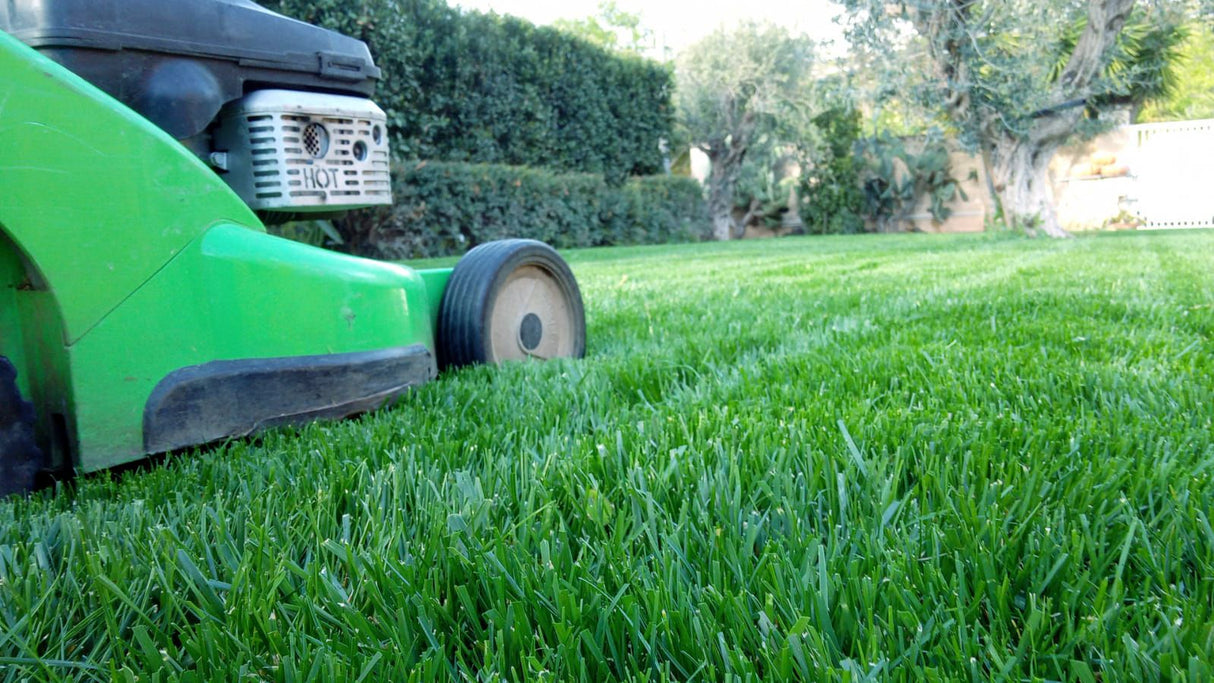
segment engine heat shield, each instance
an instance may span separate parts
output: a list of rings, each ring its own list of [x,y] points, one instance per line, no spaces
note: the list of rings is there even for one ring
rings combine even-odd
[[[274,212],[325,213],[392,204],[389,163],[390,157],[385,113],[370,100],[356,97],[289,90],[258,90],[225,107],[220,113],[211,160],[228,184],[253,210]]]

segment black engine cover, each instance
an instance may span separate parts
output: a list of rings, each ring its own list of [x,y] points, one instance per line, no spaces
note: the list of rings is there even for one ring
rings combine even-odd
[[[380,75],[364,42],[273,13],[248,0],[9,0],[0,3],[0,28],[48,56],[131,107],[176,138],[183,141],[203,133],[223,105],[255,89],[268,88],[307,90],[369,97]]]

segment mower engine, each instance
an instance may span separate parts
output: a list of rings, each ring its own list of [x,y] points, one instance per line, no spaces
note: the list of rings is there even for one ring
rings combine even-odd
[[[388,139],[385,113],[369,99],[380,76],[364,42],[267,11],[249,0],[10,0],[0,3],[0,28],[60,63],[149,119],[207,162],[246,203],[270,223],[308,215],[330,215],[357,208],[391,204]]]

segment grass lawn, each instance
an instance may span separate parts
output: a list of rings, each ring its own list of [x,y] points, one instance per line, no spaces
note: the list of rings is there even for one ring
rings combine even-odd
[[[1214,232],[1103,235],[1059,242],[983,236],[864,236],[582,251],[569,254],[587,304],[590,346],[585,361],[467,369],[421,388],[393,408],[353,420],[271,432],[261,439],[180,457],[120,478],[90,477],[68,490],[0,503],[0,679],[398,681],[459,677],[475,680],[939,680],[1210,681],[1214,673]]]

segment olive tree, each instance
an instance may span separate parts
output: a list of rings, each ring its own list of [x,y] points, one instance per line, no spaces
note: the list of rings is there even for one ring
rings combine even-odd
[[[759,141],[782,137],[792,142],[798,129],[804,129],[813,114],[812,82],[813,44],[807,38],[794,36],[782,28],[767,24],[747,23],[731,31],[722,28],[681,52],[676,59],[677,107],[679,121],[687,140],[706,154],[711,163],[707,187],[714,237],[719,240],[730,239],[740,231],[732,216],[736,190],[746,157]]]
[[[645,55],[654,45],[653,32],[642,24],[642,16],[638,13],[628,12],[619,8],[614,0],[601,0],[598,6],[598,15],[577,19],[558,19],[552,23],[553,27],[576,36],[610,51],[641,56]]]
[[[1067,236],[1057,221],[1047,170],[1055,151],[1078,135],[1090,134],[1106,124],[1101,115],[1106,109],[1149,96],[1163,65],[1134,52],[1137,41],[1122,34],[1135,9],[1135,0],[912,0],[842,0],[851,15],[853,40],[888,54],[910,42],[919,45],[927,73],[923,79],[925,99],[948,119],[964,140],[981,152],[997,205],[1008,224],[1053,236]],[[1153,28],[1155,37],[1167,35],[1172,17],[1161,7],[1145,6],[1138,11],[1148,14],[1136,22]]]

